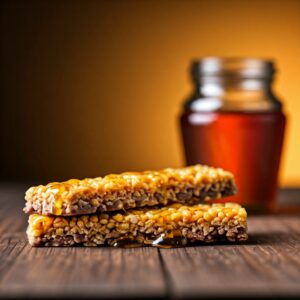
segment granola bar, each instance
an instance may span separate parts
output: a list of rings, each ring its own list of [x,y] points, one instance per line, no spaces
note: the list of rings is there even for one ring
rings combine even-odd
[[[199,241],[204,242],[227,241],[232,242],[239,241],[243,241],[247,239],[247,215],[246,210],[239,205],[234,203],[216,203],[211,205],[203,204],[199,204],[192,206],[187,206],[179,204],[174,204],[165,207],[149,209],[144,208],[137,210],[130,210],[126,214],[114,213],[106,213],[72,217],[43,216],[36,214],[29,215],[29,225],[27,233],[30,244],[34,246],[73,246],[78,245],[89,246],[110,245],[108,246],[131,247],[149,245],[161,247],[183,246],[187,244]]]
[[[159,171],[129,172],[118,174],[113,174],[92,179],[82,179],[84,180],[72,179],[61,183],[57,182],[47,184],[33,187],[27,190],[25,197],[26,201],[26,205],[24,209],[25,213],[36,213],[45,215],[72,216],[82,214],[91,214],[99,212],[114,211],[124,209],[137,208],[145,206],[167,205],[173,203],[179,203],[192,205],[210,199],[216,199],[236,194],[236,189],[233,175],[229,172],[222,170],[222,169],[199,165],[174,169],[170,168]]]

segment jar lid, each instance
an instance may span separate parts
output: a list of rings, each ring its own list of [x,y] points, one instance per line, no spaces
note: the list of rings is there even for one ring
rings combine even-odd
[[[247,57],[240,57],[242,58],[234,57],[223,58],[221,57],[205,57],[198,60],[193,61],[192,66],[192,73],[194,78],[197,79],[200,77],[204,77],[208,76],[211,77],[228,76],[232,77],[253,78],[271,78],[275,71],[273,60],[255,58]]]

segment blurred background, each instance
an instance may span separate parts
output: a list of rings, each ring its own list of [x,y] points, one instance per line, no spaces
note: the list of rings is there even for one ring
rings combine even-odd
[[[184,162],[178,120],[183,101],[193,88],[188,74],[191,60],[204,56],[255,56],[274,59],[278,69],[275,81],[275,90],[282,101],[289,119],[280,174],[280,182],[282,186],[300,185],[300,89],[299,85],[300,71],[299,51],[300,47],[300,1],[252,1],[5,1],[1,2],[2,37],[1,54],[1,98],[0,115],[1,137],[0,154],[1,164],[0,175],[2,180],[38,180],[42,182],[76,178],[100,176],[106,173],[182,166]]]

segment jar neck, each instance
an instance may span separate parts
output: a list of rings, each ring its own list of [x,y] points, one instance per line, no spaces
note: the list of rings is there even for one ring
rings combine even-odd
[[[196,85],[196,89],[193,97],[189,99],[185,106],[186,110],[199,111],[241,111],[245,112],[262,111],[276,111],[281,110],[281,104],[272,92],[271,86],[272,78],[246,78],[225,76],[223,77],[210,77],[208,76],[199,78],[194,82]]]
[[[199,96],[208,97],[229,98],[233,100],[236,98],[244,100],[248,98],[259,97],[268,97],[271,93],[271,85],[272,81],[271,79],[251,78],[237,78],[207,77],[203,77],[196,82],[197,92]]]

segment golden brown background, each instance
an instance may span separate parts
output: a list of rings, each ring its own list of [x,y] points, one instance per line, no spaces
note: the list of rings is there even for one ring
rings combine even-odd
[[[51,180],[96,176],[111,172],[161,168],[169,166],[181,166],[184,162],[176,118],[180,111],[183,100],[191,90],[188,71],[191,59],[207,55],[230,56],[254,56],[275,58],[279,71],[275,83],[276,90],[284,102],[289,118],[289,123],[281,174],[282,185],[300,184],[300,84],[300,1],[7,1],[1,3],[2,18],[1,95],[1,177],[5,179],[28,179]]]

